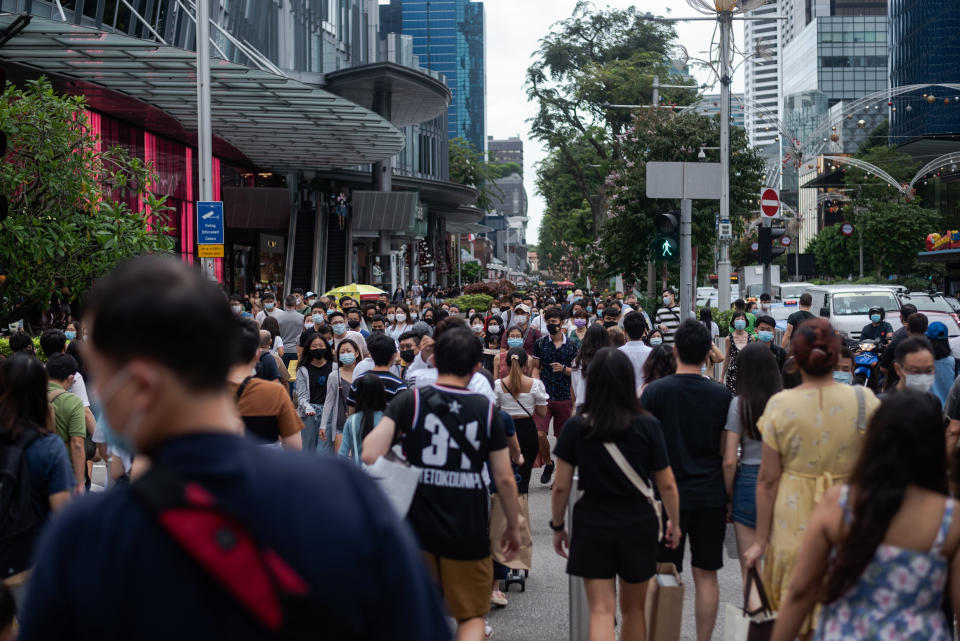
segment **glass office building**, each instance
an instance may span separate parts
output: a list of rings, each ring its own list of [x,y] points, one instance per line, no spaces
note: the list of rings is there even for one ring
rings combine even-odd
[[[391,0],[390,5],[380,5],[381,33],[400,33],[412,36],[414,41],[414,53],[423,67],[444,74],[453,96],[448,115],[448,130],[450,138],[460,137],[466,139],[479,151],[485,150],[485,104],[484,3],[468,0]]]
[[[953,2],[932,2],[928,0],[890,0],[890,84],[894,87],[918,84],[960,82],[960,51],[955,43],[960,30],[960,4]],[[899,109],[891,116],[891,141],[899,143],[921,136],[935,136],[960,133],[960,105],[953,104],[954,94],[950,94],[951,104],[944,104],[940,99],[929,105],[922,97],[928,90],[918,90],[895,99]],[[938,93],[936,87],[929,92]]]

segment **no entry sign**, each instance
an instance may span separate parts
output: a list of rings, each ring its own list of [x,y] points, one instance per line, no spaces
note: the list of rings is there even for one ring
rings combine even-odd
[[[788,236],[782,236],[779,243],[785,247],[788,247],[791,243],[791,238]]]
[[[842,224],[841,228],[841,232],[844,236],[848,237],[852,235],[854,231],[854,227],[851,223],[847,222]]]
[[[764,215],[771,217],[776,216],[780,208],[780,203],[778,193],[775,189],[769,188],[763,191],[761,195],[761,210]]]

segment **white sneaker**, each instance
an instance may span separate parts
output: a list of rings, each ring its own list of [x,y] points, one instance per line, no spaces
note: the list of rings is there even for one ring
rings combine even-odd
[[[484,619],[484,627],[485,639],[488,639],[492,637],[493,631],[492,627],[488,624],[486,619]]]

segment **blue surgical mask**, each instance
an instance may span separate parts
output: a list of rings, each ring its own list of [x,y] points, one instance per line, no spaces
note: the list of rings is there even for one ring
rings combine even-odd
[[[339,356],[339,362],[344,365],[348,366],[354,363],[356,359],[356,354],[350,352],[348,353],[341,353]]]
[[[65,337],[69,340],[71,341],[76,339],[76,332],[71,330],[66,330],[65,333]]]
[[[588,313],[592,313],[593,312],[593,308],[592,306],[588,306],[587,305],[586,310]]]
[[[851,384],[853,379],[853,374],[850,372],[835,370],[832,374],[834,381],[841,384]]]
[[[738,319],[734,321],[734,328],[737,330],[743,330],[747,327],[747,323],[744,319]]]
[[[765,343],[769,343],[773,341],[774,335],[772,331],[765,330],[757,332],[757,336],[758,340]]]
[[[96,394],[99,398],[100,404],[104,411],[100,418],[106,442],[118,450],[129,455],[134,455],[136,451],[134,444],[134,435],[139,428],[145,414],[144,410],[134,410],[127,419],[124,432],[120,433],[113,430],[109,423],[107,406],[119,393],[129,381],[127,366],[123,366],[107,383],[96,390]]]
[[[670,306],[671,302],[671,298],[668,296],[664,296],[662,299],[664,305],[666,306]]]
[[[318,313],[316,313],[312,314],[312,320],[313,320],[315,324],[320,324],[324,322],[325,318],[324,314]]]
[[[521,338],[512,337],[507,339],[507,343],[510,348],[522,347],[523,343],[523,339]]]
[[[335,323],[331,326],[333,330],[336,335],[343,335],[346,331],[346,324],[341,322],[339,323]]]
[[[264,303],[264,309],[268,311],[272,311],[275,307],[275,303],[269,302],[268,303]]]
[[[663,338],[659,337],[652,337],[649,341],[651,346],[658,346],[662,345],[663,341]]]
[[[881,316],[878,314],[872,314],[870,317],[871,321],[875,323],[879,323],[881,320]]]

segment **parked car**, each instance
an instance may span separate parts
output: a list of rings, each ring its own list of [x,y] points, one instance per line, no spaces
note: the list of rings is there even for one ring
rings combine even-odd
[[[960,315],[948,299],[940,293],[934,292],[910,292],[900,296],[901,304],[911,303],[916,306],[918,311],[927,315],[929,322],[941,321],[945,323],[950,331],[950,335],[954,336],[954,329],[960,335]],[[952,322],[945,322],[943,316],[948,316]]]
[[[870,323],[869,314],[870,307],[879,306],[885,310],[885,319],[892,327],[894,331],[902,326],[899,316],[900,300],[890,287],[870,285],[832,285],[828,286],[812,286],[807,290],[813,298],[811,311],[829,320],[834,329],[847,335],[855,340],[859,340],[863,327]]]

